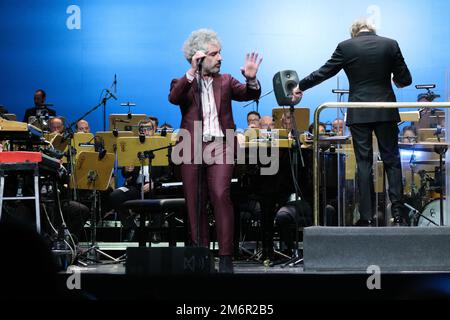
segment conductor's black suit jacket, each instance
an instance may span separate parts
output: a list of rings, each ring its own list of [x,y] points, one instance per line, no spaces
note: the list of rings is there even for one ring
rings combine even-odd
[[[397,102],[392,86],[392,80],[400,87],[411,85],[412,80],[411,75],[405,62],[397,41],[379,36],[372,32],[361,32],[355,37],[339,43],[331,58],[322,67],[299,82],[299,89],[304,91],[336,75],[343,68],[349,80],[349,102]],[[346,121],[347,125],[391,121],[400,122],[398,109],[349,109]]]

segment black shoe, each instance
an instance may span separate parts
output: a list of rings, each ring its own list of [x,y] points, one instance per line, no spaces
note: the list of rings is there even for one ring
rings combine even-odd
[[[355,226],[362,227],[376,227],[376,225],[375,220],[369,219],[370,220],[362,219],[361,219],[356,222]]]
[[[231,256],[220,256],[219,261],[219,273],[232,274],[234,271],[233,267],[232,258]]]

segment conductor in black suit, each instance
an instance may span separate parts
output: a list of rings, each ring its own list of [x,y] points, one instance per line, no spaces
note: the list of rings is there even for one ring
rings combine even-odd
[[[378,36],[374,28],[365,20],[358,20],[351,26],[351,39],[339,43],[331,58],[319,69],[300,81],[298,85],[293,91],[293,102],[298,103],[302,96],[302,92],[334,76],[343,68],[348,78],[350,88],[349,102],[395,102],[396,98],[392,86],[392,81],[399,89],[412,83],[411,75],[405,62],[398,44],[395,40]],[[360,219],[356,225],[373,225],[375,198],[373,179],[373,161],[372,132],[376,135],[381,156],[386,171],[389,184],[389,197],[392,204],[391,210],[395,223],[402,224],[403,220],[401,215],[403,188],[401,166],[398,145],[398,128],[397,124],[400,120],[398,109],[349,109],[346,122],[349,127],[352,135],[357,165]]]

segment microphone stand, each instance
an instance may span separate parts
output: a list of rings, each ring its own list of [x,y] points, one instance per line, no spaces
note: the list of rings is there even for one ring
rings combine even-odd
[[[65,130],[66,132],[64,135],[63,140],[69,139],[68,149],[69,153],[68,155],[70,166],[70,173],[75,182],[74,175],[74,166],[73,151],[72,140],[74,133],[73,127],[81,120],[85,119],[88,115],[92,113],[96,110],[101,106],[106,106],[106,102],[113,97],[109,91],[107,91],[106,95],[102,98],[101,102],[89,110],[76,120],[67,126]],[[73,197],[74,201],[77,201],[77,188],[75,183],[73,183],[74,188],[73,191]]]
[[[202,79],[202,60],[200,60],[198,64],[198,75],[199,73],[198,82],[198,120],[200,123],[200,137],[194,137],[194,143],[196,143],[195,139],[200,139],[201,143],[201,162],[198,169],[197,180],[198,184],[197,187],[197,195],[196,218],[196,237],[197,247],[200,247],[201,236],[200,235],[200,220],[202,209],[202,203],[203,203],[202,199],[203,195],[202,193],[203,167],[203,117],[202,94],[202,84],[203,86]]]
[[[107,93],[104,98],[103,98],[101,103],[103,107],[103,131],[106,131],[106,102],[111,98],[117,100],[116,96],[108,89],[105,89]],[[116,93],[116,86],[117,84],[116,75],[115,73],[114,78],[112,85],[111,84],[110,88],[111,90],[113,86],[114,88],[114,93]]]
[[[271,94],[272,92],[273,94],[273,90],[271,90],[267,92],[259,97],[259,99],[254,100],[244,105],[243,108],[245,108],[249,106],[254,103],[256,103],[257,107],[257,110],[256,110],[258,113],[259,105],[259,100],[260,100],[265,97]]]
[[[439,200],[440,206],[440,226],[444,226],[444,203],[443,194],[445,186],[443,170],[443,156],[447,151],[447,147],[445,146],[434,146],[434,151],[439,154],[439,159],[440,181],[440,196]],[[442,131],[442,130],[438,124],[438,128],[436,130],[435,134],[437,138],[438,142],[441,142],[440,135]]]
[[[101,102],[95,106],[85,113],[80,117],[69,125],[69,129],[70,128],[76,125],[79,121],[84,119],[90,114],[96,110],[101,106],[105,106],[107,101],[112,98],[114,97],[112,95],[108,90],[106,94],[102,99]],[[106,131],[106,129],[104,126],[104,130]],[[105,127],[105,122],[104,125]]]

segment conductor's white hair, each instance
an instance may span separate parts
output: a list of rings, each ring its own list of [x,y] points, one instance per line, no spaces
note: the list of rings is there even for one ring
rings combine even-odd
[[[367,18],[360,18],[353,23],[350,29],[350,33],[352,38],[353,38],[357,36],[357,34],[361,32],[361,30],[366,29],[372,32],[376,33],[376,29],[374,25],[369,22]]]
[[[190,62],[194,54],[198,51],[202,51],[206,53],[208,49],[208,44],[213,44],[221,47],[221,44],[216,32],[210,29],[198,29],[200,30],[193,31],[185,42],[183,46],[183,52],[186,59]]]

